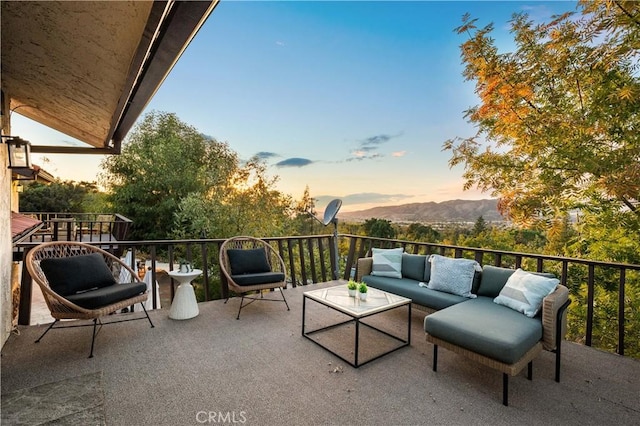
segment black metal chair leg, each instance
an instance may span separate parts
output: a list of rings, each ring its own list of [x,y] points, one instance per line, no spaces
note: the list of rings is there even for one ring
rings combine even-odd
[[[140,303],[151,326],[151,328],[154,328],[154,324],[152,322],[146,309],[144,305],[144,302],[140,302]]]
[[[49,330],[53,328],[53,326],[60,320],[56,319],[52,322],[42,335],[35,341],[35,343],[39,343],[40,341]]]
[[[556,357],[555,364],[555,380],[556,382],[560,382],[560,378],[561,358],[561,341],[557,339],[557,346],[555,352]]]
[[[555,351],[556,356],[555,365],[555,381],[558,382],[560,381],[561,355],[561,346],[563,337],[562,330],[562,320],[564,313],[568,307],[571,303],[571,299],[568,299],[560,308],[557,313],[556,322],[556,347]]]
[[[241,310],[243,306],[244,296],[243,294],[241,297],[241,301],[237,316],[237,318],[235,319],[239,320]]]
[[[437,370],[437,362],[438,350],[438,346],[434,344],[433,357],[433,371],[436,372]]]
[[[508,406],[508,389],[509,377],[507,373],[503,373],[503,404],[504,406]]]
[[[97,318],[94,318],[93,321],[93,332],[92,337],[91,350],[89,358],[92,358],[93,356],[94,345],[96,334],[97,322]]]
[[[530,361],[528,364],[528,369],[527,376],[528,380],[532,381],[533,365],[533,361]]]
[[[290,309],[285,297],[284,292],[283,292],[281,287],[279,287],[283,300],[287,307],[287,310],[290,311]]]

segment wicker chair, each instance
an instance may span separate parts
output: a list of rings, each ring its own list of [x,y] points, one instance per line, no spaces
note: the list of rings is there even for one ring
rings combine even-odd
[[[142,283],[135,272],[120,259],[97,247],[79,242],[67,241],[63,242],[50,242],[44,243],[29,251],[25,260],[26,267],[34,281],[39,285],[51,315],[55,320],[35,342],[39,342],[52,328],[61,328],[85,326],[90,326],[91,324],[68,325],[55,327],[61,319],[93,320],[93,333],[90,354],[89,358],[93,357],[93,353],[98,324],[103,325],[101,318],[119,311],[140,302],[145,315],[131,318],[128,314],[126,319],[116,319],[103,324],[107,324],[142,319],[147,319],[153,329],[154,326],[146,310],[143,302],[147,300],[148,294],[145,287],[140,293],[139,286],[128,285],[129,293],[137,292],[137,294],[111,296],[108,304],[88,307],[86,302],[68,300],[75,295],[65,297],[52,289],[48,279],[41,266],[41,261],[48,259],[60,259],[65,258],[70,261],[73,256],[90,255],[96,253],[101,255],[114,277],[114,286],[120,286],[117,282],[120,272],[123,268],[130,272],[131,283]],[[106,291],[113,290],[119,293],[124,287],[114,287]],[[70,270],[68,274],[72,274],[76,271]],[[91,291],[82,294],[88,295]]]
[[[257,300],[284,302],[288,310],[291,310],[281,289],[286,288],[286,272],[284,262],[278,253],[266,241],[246,236],[237,236],[224,241],[220,248],[219,261],[222,274],[228,285],[228,289],[242,297],[236,320],[240,318],[241,309]],[[283,300],[264,298],[263,291],[276,289],[280,291]],[[257,291],[261,297],[253,297],[245,295]],[[245,299],[249,299],[248,303],[244,303]],[[229,300],[228,296],[225,303]]]

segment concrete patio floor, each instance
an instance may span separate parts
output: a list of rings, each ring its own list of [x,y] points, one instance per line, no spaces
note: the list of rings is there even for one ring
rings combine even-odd
[[[640,362],[571,343],[564,343],[561,383],[554,382],[554,354],[544,352],[534,363],[534,381],[527,381],[524,372],[510,380],[510,407],[501,405],[502,374],[476,365],[444,349],[440,351],[437,374],[431,370],[433,346],[425,342],[422,324],[425,313],[414,308],[411,345],[356,369],[301,336],[302,292],[328,285],[322,284],[285,290],[292,311],[280,303],[254,303],[243,310],[240,320],[234,319],[240,299],[200,303],[200,316],[186,321],[170,320],[166,309],[150,312],[156,328],[150,328],[146,320],[104,326],[96,339],[95,358],[88,358],[92,330],[84,327],[50,331],[38,345],[33,342],[44,330],[45,325],[22,327],[4,345],[1,356],[2,424],[98,424],[121,425],[143,424],[174,425],[239,423],[255,425],[352,424],[392,425],[435,424],[574,425],[638,424],[640,417]],[[407,310],[399,309],[370,319],[377,325],[402,336]],[[353,327],[318,336],[349,357],[353,336]],[[331,310],[319,305],[307,304],[308,325],[315,327],[337,319]],[[390,344],[386,337],[364,333],[360,344],[366,357]]]

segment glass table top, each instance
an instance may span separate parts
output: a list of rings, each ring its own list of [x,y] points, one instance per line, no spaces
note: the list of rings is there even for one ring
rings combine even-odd
[[[411,299],[400,296],[370,287],[368,289],[367,300],[361,301],[358,296],[354,297],[349,296],[346,283],[332,287],[304,292],[304,296],[325,304],[337,310],[348,314],[354,317],[359,317],[369,315],[373,313],[380,312],[396,307],[411,303]]]

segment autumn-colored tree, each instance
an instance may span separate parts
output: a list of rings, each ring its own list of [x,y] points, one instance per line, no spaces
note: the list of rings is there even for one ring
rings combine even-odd
[[[640,86],[638,59],[640,50],[640,1],[582,1],[580,14],[566,13],[547,23],[534,23],[524,14],[515,14],[510,22],[515,44],[514,52],[499,53],[492,35],[493,25],[477,28],[476,20],[467,15],[457,31],[469,37],[461,46],[465,78],[474,82],[481,103],[468,109],[465,116],[478,128],[474,137],[449,139],[443,146],[452,152],[451,166],[464,164],[465,188],[476,186],[500,198],[499,208],[515,222],[523,224],[563,217],[574,209],[595,216],[627,216],[629,220],[615,219],[631,227],[640,227]]]

